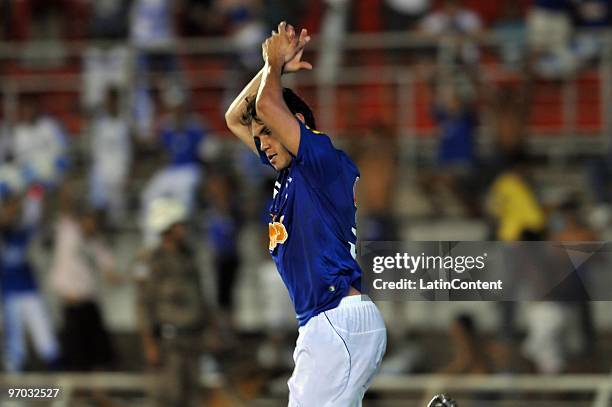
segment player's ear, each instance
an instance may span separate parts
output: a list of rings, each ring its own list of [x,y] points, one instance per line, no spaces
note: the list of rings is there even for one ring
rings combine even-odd
[[[304,116],[300,113],[296,113],[295,115],[299,121],[300,120],[303,123],[305,124],[305,120]]]

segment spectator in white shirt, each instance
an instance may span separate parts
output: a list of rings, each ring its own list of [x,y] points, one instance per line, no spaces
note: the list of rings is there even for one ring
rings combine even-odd
[[[480,34],[482,30],[482,23],[480,17],[473,11],[463,7],[461,0],[445,0],[442,7],[438,10],[432,12],[425,17],[421,24],[421,31],[427,36],[432,36],[441,40],[450,41],[453,43],[460,61],[469,64],[475,64],[479,58],[479,53],[477,47],[471,40]]]
[[[149,93],[151,88],[161,89],[163,93],[169,91],[181,91],[184,87],[179,74],[177,57],[174,52],[176,37],[174,25],[174,18],[178,2],[170,0],[135,0],[132,6],[130,16],[130,41],[136,50],[135,73],[134,115],[139,135],[144,138],[152,136],[153,123],[155,115],[155,104]]]
[[[54,187],[60,180],[67,165],[66,150],[66,138],[63,130],[59,123],[52,117],[41,113],[35,95],[22,95],[20,99],[19,112],[19,120],[13,128],[12,147],[12,152],[14,160],[24,173],[28,182],[40,183],[48,187]]]
[[[131,162],[131,144],[130,131],[127,119],[120,112],[120,95],[118,89],[110,89],[107,95],[105,106],[93,119],[91,127],[91,147],[92,167],[90,185],[90,202],[93,207],[106,213],[108,219],[116,227],[125,217],[125,187]]]
[[[90,111],[99,107],[104,101],[107,89],[114,86],[126,86],[129,78],[129,51],[125,43],[127,38],[129,9],[130,9],[131,0],[82,0],[90,3],[91,11],[91,18],[89,24],[89,38],[102,41],[93,43],[83,54],[83,77],[84,85],[82,96],[84,106]]]
[[[577,61],[570,48],[570,43],[574,27],[571,16],[571,0],[534,0],[527,16],[527,39],[531,55],[530,59],[534,62],[536,72],[547,77],[557,77],[571,74],[576,69]]]

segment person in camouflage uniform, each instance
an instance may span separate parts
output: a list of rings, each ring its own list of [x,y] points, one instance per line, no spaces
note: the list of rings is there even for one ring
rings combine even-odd
[[[145,356],[149,365],[158,368],[161,375],[160,384],[156,390],[156,398],[160,405],[166,407],[186,407],[198,405],[199,395],[199,356],[204,349],[205,307],[199,271],[196,265],[194,254],[187,245],[186,208],[174,200],[162,199],[153,203],[146,220],[159,234],[159,242],[145,255],[139,271],[139,305],[141,326]]]

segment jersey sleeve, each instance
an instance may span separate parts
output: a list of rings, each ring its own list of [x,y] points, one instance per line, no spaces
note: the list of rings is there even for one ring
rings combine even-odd
[[[300,142],[296,158],[296,164],[309,182],[316,186],[323,186],[335,180],[340,173],[341,159],[340,161],[338,151],[333,145],[329,136],[310,129],[299,120],[300,130]]]

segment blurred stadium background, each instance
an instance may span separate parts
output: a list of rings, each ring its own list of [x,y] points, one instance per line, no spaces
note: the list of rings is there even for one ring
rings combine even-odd
[[[139,312],[148,273],[146,251],[159,243],[160,223],[186,219],[191,260],[197,265],[207,314],[202,344],[184,350],[196,364],[202,406],[279,406],[286,402],[286,381],[292,369],[291,351],[298,331],[285,290],[266,252],[267,225],[266,208],[274,176],[230,135],[223,120],[226,107],[262,65],[260,44],[281,19],[314,34],[304,57],[315,69],[286,77],[286,85],[296,89],[314,109],[319,126],[355,159],[361,171],[359,235],[362,240],[606,240],[611,236],[612,170],[612,3],[608,0],[135,0],[0,0],[0,150],[2,327],[4,374],[0,375],[0,387],[61,385],[64,397],[35,405],[88,406],[150,406],[159,377],[166,377],[141,332],[148,314]],[[436,392],[447,391],[463,406],[609,406],[612,388],[612,316],[608,302],[536,303],[433,302],[379,303],[388,325],[390,342],[382,371],[366,396],[365,406],[423,406]],[[162,221],[149,215],[166,196],[181,209],[162,208]],[[28,236],[14,233],[16,217],[28,224]],[[2,405],[31,405],[2,397]],[[36,286],[24,275],[32,271]]]

